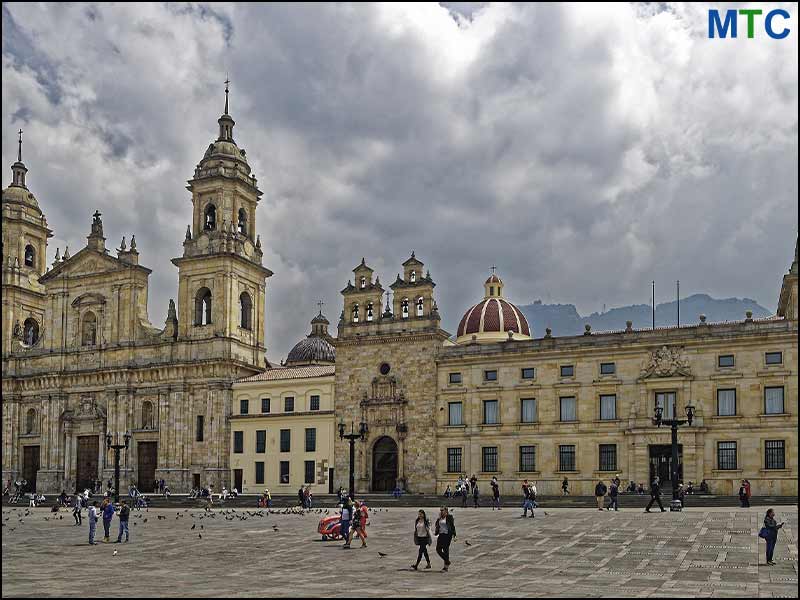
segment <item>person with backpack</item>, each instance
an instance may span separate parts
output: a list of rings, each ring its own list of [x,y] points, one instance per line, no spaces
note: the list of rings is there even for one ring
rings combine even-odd
[[[431,565],[430,558],[426,547],[432,543],[432,538],[430,528],[430,522],[427,518],[424,510],[419,510],[418,515],[414,527],[414,542],[418,547],[418,555],[416,563],[412,565],[412,569],[417,570],[423,556],[427,562],[425,569],[430,569]]]
[[[595,495],[599,512],[602,511],[604,507],[604,498],[608,489],[602,480],[599,480],[595,488]]]
[[[128,528],[129,521],[130,509],[124,499],[121,503],[119,515],[119,531],[116,543],[120,543],[122,540],[122,534],[125,533],[125,543],[129,542],[129,526]]]
[[[660,499],[661,493],[659,477],[656,476],[651,484],[650,495],[651,493],[651,499],[646,508],[645,512],[649,513],[651,507],[653,503],[657,502],[662,512],[666,512],[662,504]]]

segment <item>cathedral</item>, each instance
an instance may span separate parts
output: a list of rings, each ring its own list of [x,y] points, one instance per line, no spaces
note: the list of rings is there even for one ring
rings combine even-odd
[[[12,166],[13,180],[2,193],[2,405],[2,480],[24,477],[32,490],[51,492],[86,488],[97,479],[108,480],[115,469],[106,443],[128,443],[121,470],[121,482],[138,481],[141,491],[150,491],[161,478],[175,492],[210,483],[218,489],[229,481],[229,423],[233,382],[265,370],[264,321],[265,282],[273,273],[262,264],[261,243],[256,231],[256,211],[261,195],[243,149],[236,145],[226,86],[225,110],[218,120],[218,137],[209,145],[188,183],[193,208],[191,224],[187,226],[182,255],[171,260],[178,268],[177,303],[171,299],[163,327],[152,326],[147,313],[149,269],[139,263],[135,236],[121,240],[117,250],[107,248],[101,213],[93,214],[85,247],[75,252],[57,250],[52,266],[46,264],[47,242],[53,234],[34,194],[29,191],[20,135],[17,160]]]

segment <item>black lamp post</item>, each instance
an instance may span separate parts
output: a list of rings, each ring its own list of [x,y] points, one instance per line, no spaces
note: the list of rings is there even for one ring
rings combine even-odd
[[[106,434],[106,444],[108,450],[113,450],[115,454],[114,459],[114,476],[115,480],[114,499],[115,504],[119,502],[119,486],[120,464],[120,451],[123,449],[127,451],[131,437],[131,433],[127,432],[124,435],[124,444],[113,443],[115,438],[109,433]]]
[[[338,425],[340,439],[345,439],[349,440],[350,455],[349,472],[349,496],[352,500],[355,494],[354,476],[355,464],[355,457],[354,452],[355,442],[357,439],[364,440],[368,431],[368,426],[364,421],[360,422],[358,433],[354,432],[354,426],[351,422],[351,433],[345,434],[345,424],[342,419]]]
[[[662,424],[671,426],[671,473],[672,495],[673,501],[678,499],[678,446],[677,435],[678,427],[685,424],[691,426],[693,421],[695,408],[691,405],[686,405],[686,411],[687,419],[663,419],[663,406],[656,406],[653,422],[659,428]]]

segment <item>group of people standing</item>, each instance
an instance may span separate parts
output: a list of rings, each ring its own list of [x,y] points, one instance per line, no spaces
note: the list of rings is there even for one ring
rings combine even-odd
[[[89,545],[96,545],[99,543],[95,541],[97,523],[99,519],[102,519],[104,531],[104,536],[103,541],[107,543],[110,542],[110,530],[112,521],[116,511],[113,501],[107,496],[101,504],[94,500],[88,510],[89,532]],[[119,524],[119,531],[116,543],[123,542],[122,537],[124,532],[125,538],[124,542],[128,542],[130,537],[128,523],[129,523],[130,509],[125,500],[121,500],[119,506],[118,520]],[[81,509],[81,505],[79,501],[73,509],[73,515],[76,521],[76,525],[82,524]]]
[[[312,501],[313,495],[310,489],[310,486],[306,485],[300,487],[298,491],[298,498],[300,505],[303,509],[312,509]]]

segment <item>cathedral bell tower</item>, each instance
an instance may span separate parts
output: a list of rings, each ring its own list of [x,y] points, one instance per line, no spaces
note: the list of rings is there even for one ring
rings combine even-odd
[[[187,226],[183,256],[172,261],[179,268],[178,339],[197,340],[212,338],[227,338],[237,342],[235,356],[256,366],[264,367],[264,305],[266,280],[273,273],[262,265],[261,241],[255,230],[257,204],[262,194],[247,161],[245,150],[238,147],[233,136],[234,120],[229,113],[229,88],[226,80],[224,114],[218,119],[219,137],[210,144],[187,186],[193,206],[192,224]]]

